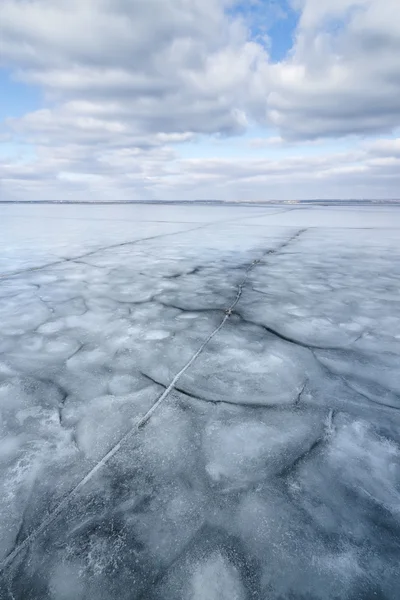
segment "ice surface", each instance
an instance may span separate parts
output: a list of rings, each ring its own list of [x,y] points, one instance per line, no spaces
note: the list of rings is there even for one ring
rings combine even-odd
[[[167,206],[3,206],[0,246],[0,599],[11,600],[398,600],[400,587],[400,299],[400,211],[395,208],[363,208]]]

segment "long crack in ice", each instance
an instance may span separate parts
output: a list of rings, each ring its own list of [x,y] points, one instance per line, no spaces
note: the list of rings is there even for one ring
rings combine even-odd
[[[46,530],[49,526],[68,505],[71,500],[115,454],[119,451],[121,447],[132,435],[145,426],[155,412],[165,401],[172,391],[176,389],[176,385],[182,376],[191,366],[202,353],[211,340],[216,336],[230,318],[242,295],[245,286],[251,272],[265,256],[278,253],[299,237],[307,229],[301,229],[284,242],[273,249],[267,250],[247,267],[243,279],[239,284],[235,298],[231,305],[225,310],[225,315],[221,322],[207,338],[184,366],[175,376],[155,403],[144,416],[137,420],[134,425],[103,457],[79,482],[33,531],[9,553],[0,565],[0,573],[4,572],[11,564],[16,557],[42,533]],[[87,253],[83,256],[95,254],[98,250]],[[124,243],[117,246],[128,245]]]

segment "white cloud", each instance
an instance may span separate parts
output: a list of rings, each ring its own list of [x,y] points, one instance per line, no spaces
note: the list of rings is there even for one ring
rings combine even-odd
[[[250,140],[249,141],[249,146],[252,148],[264,148],[272,146],[282,146],[285,142],[282,137],[278,136],[272,136],[274,137],[264,138],[254,138]]]
[[[340,197],[363,198],[367,197],[392,198],[397,196],[400,183],[400,157],[391,151],[399,145],[400,140],[393,140],[385,155],[383,148],[378,145],[361,145],[353,150],[339,153],[332,153],[322,145],[320,154],[307,157],[301,154],[301,148],[292,148],[292,154],[277,160],[263,158],[201,159],[181,159],[175,151],[166,147],[138,148],[110,148],[106,150],[70,145],[54,154],[53,149],[46,146],[40,147],[36,161],[27,163],[11,161],[0,167],[0,178],[5,189],[14,197],[28,197],[32,199],[86,199],[90,197],[97,200],[122,199],[194,199],[198,198],[237,199],[246,198],[250,200],[307,198],[311,197],[330,198]]]
[[[269,117],[285,137],[305,139],[323,136],[360,135],[390,132],[400,124],[400,62],[398,58],[400,50],[400,2],[394,0],[303,0],[301,17],[293,50],[287,60],[272,67],[273,79],[271,92],[267,103]]]
[[[229,2],[222,0],[88,0],[84,2],[61,0],[5,0],[0,8],[3,61],[17,68],[20,78],[43,87],[54,102],[66,103],[70,112],[90,109],[92,115],[123,121],[131,128],[144,133],[180,133],[188,131],[238,133],[246,126],[245,112],[254,74],[265,59],[262,48],[247,39],[247,31],[240,21],[227,19],[224,9]]]
[[[106,198],[173,197],[227,197],[244,193],[250,196],[341,195],[396,195],[399,140],[366,141],[346,157],[327,151],[319,158],[302,156],[301,142],[352,135],[360,136],[392,134],[400,124],[400,4],[399,0],[292,0],[300,15],[293,48],[284,60],[273,64],[266,50],[240,17],[231,17],[226,10],[236,3],[232,0],[3,0],[0,6],[1,61],[20,78],[43,88],[47,107],[6,122],[6,134],[35,147],[36,159],[23,163],[11,158],[0,167],[4,180],[1,193],[14,197],[102,197]],[[179,145],[196,139],[196,135],[238,136],[254,123],[276,129],[271,138],[248,140],[252,152],[292,147],[294,156],[272,161],[261,160],[191,161],[179,159]]]

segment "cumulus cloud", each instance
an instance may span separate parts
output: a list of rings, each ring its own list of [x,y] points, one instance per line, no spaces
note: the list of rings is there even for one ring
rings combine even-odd
[[[368,177],[375,195],[394,196],[398,152],[397,140],[384,140],[364,146],[359,157],[342,158],[334,152],[321,159],[302,158],[299,142],[353,135],[361,137],[393,133],[400,124],[400,2],[390,0],[290,0],[299,17],[293,46],[284,59],[274,63],[269,54],[268,43],[253,31],[235,0],[32,0],[3,0],[0,6],[1,63],[14,71],[14,76],[43,90],[46,107],[17,118],[6,120],[4,132],[33,149],[34,157],[26,161],[4,160],[0,170],[4,179],[1,193],[14,197],[68,197],[80,199],[84,193],[108,199],[192,197],[228,197],[244,193],[267,198],[280,185],[282,198],[302,189],[304,195],[343,194],[344,181],[353,188],[353,195],[366,195],[361,179]],[[258,137],[246,144],[253,149],[276,148],[295,142],[294,157],[270,162],[263,160],[191,161],[179,159],[179,147],[201,135],[238,136],[255,124],[275,130],[268,141]],[[261,2],[255,3],[259,22],[265,13],[265,33],[276,9],[263,12]]]
[[[290,55],[286,60],[272,67],[272,89],[268,99],[268,114],[270,119],[280,130],[284,137],[306,139],[328,136],[336,137],[351,134],[373,134],[390,132],[400,124],[400,63],[398,59],[400,48],[400,2],[394,0],[298,0],[301,15],[294,46]]]
[[[61,0],[5,0],[0,9],[3,60],[17,68],[20,78],[43,87],[52,99],[67,103],[62,109],[79,119],[84,111],[92,117],[121,122],[136,133],[172,132],[239,133],[246,124],[245,114],[249,91],[253,86],[253,76],[265,59],[262,49],[248,38],[246,29],[241,21],[226,18],[227,0],[88,0],[84,2]],[[58,118],[57,110],[53,117]]]

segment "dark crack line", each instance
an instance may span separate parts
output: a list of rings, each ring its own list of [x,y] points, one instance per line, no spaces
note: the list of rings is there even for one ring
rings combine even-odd
[[[225,309],[221,307],[209,308],[187,308],[170,303],[163,301],[159,299],[158,295],[154,295],[154,302],[166,308],[177,310],[180,312],[195,313],[220,313],[225,311]]]
[[[179,393],[189,398],[193,399],[197,401],[215,405],[221,403],[231,404],[232,403],[221,401],[219,401],[211,399],[206,398],[203,396],[199,396],[184,389],[180,387],[175,387],[175,390]]]
[[[186,397],[196,400],[196,401],[214,405],[222,404],[226,404],[232,406],[241,407],[245,406],[251,408],[269,408],[261,405],[253,405],[249,404],[243,405],[241,404],[223,400],[218,400],[206,398],[204,396],[200,396],[190,392],[181,387],[175,386],[175,391]],[[153,383],[167,390],[167,385],[156,380],[151,376],[148,375],[141,371],[140,372],[141,375]]]
[[[308,380],[306,379],[303,386],[296,399],[294,403],[295,406],[299,406],[301,402],[302,398],[303,395],[307,386]]]
[[[117,269],[112,269],[107,265],[95,265],[91,263],[87,262],[86,262],[82,259],[71,259],[65,258],[64,261],[75,264],[89,267],[92,269],[109,270],[110,273]]]
[[[190,270],[185,272],[170,274],[172,275],[163,275],[161,276],[165,279],[179,279],[177,278],[193,275],[198,273],[202,271],[202,270],[207,267],[201,266],[197,266]]]
[[[366,394],[363,393],[358,390],[349,382],[344,378],[342,379],[347,386],[347,387],[360,396],[366,399],[370,402],[379,406],[389,408],[393,410],[400,410],[400,404],[398,405],[397,406],[385,403],[380,403],[379,401],[375,400]]]
[[[260,294],[270,297],[274,297],[274,295],[270,293],[260,290],[256,288],[252,287],[252,291],[253,291]]]
[[[312,456],[319,451],[321,447],[327,443],[331,437],[334,431],[333,421],[336,413],[332,410],[330,410],[326,421],[324,430],[321,436],[314,441],[306,451],[305,451],[299,456],[289,465],[284,468],[281,472],[277,474],[277,478],[283,478],[287,479],[297,468]]]
[[[169,236],[185,234],[211,226],[214,223],[208,223],[198,227],[176,232],[166,233],[139,239],[106,246],[87,252],[77,256],[64,258],[64,259],[45,264],[37,267],[32,267],[28,269],[24,269],[10,273],[7,273],[0,275],[0,281],[7,280],[22,274],[44,270],[52,267],[61,265],[70,262],[78,261],[85,258],[105,251],[127,246],[139,244],[139,243]]]
[[[104,294],[101,296],[111,301],[122,305],[121,308],[127,306],[125,305],[137,306],[135,305],[149,304],[153,302],[158,302],[158,301],[154,299],[157,297],[157,294],[148,298],[149,299],[135,301],[131,300],[127,300],[117,299],[113,298],[106,294]]]
[[[331,369],[321,361],[321,360],[313,351],[313,355],[315,359],[320,366],[325,372],[339,380],[350,390],[356,395],[370,403],[372,403],[378,406],[382,409],[387,408],[390,410],[400,411],[400,406],[396,406],[384,403],[381,403],[373,399],[367,395],[361,392],[351,385],[351,383],[347,380],[345,376],[338,373]]]
[[[223,405],[240,409],[261,410],[267,411],[272,409],[277,410],[286,410],[291,407],[295,406],[295,402],[289,405],[275,404],[267,404],[269,405],[254,403],[241,403],[225,400],[209,399],[190,393],[182,388],[176,387],[174,389],[181,394],[196,401],[214,405],[214,406]]]
[[[77,355],[81,350],[85,348],[85,344],[81,343],[77,349],[69,356],[65,359],[65,363],[66,363]]]
[[[167,386],[164,384],[156,380],[151,376],[139,370],[139,374],[147,380],[153,384],[161,387],[165,389],[166,389]]]
[[[238,218],[212,222],[208,222],[194,228],[183,230],[182,231],[166,233],[121,243],[106,246],[72,257],[68,257],[39,266],[3,274],[0,274],[0,282],[7,280],[22,274],[44,270],[55,266],[59,266],[65,263],[72,262],[88,257],[107,250],[114,249],[130,245],[135,245],[147,241],[170,236],[188,233],[216,225],[233,222],[245,219],[242,217],[238,217]],[[246,218],[246,220],[257,218],[261,216],[268,216],[263,214],[259,214]],[[279,211],[282,212],[288,212],[295,209],[289,209],[289,211]],[[272,212],[268,214],[272,216]]]
[[[259,322],[250,320],[245,318],[240,312],[234,311],[232,314],[237,317],[243,322],[263,329],[267,332],[284,341],[292,344],[312,351],[313,349],[318,350],[329,350],[334,351],[346,349],[343,347],[331,347],[314,345],[309,343],[306,343],[286,335],[274,329]],[[353,342],[349,343],[352,344]]]
[[[281,404],[268,405],[256,403],[244,403],[234,402],[227,400],[213,399],[204,397],[188,391],[182,387],[175,386],[175,391],[184,396],[199,402],[216,406],[221,405],[226,405],[230,407],[234,407],[240,409],[242,408],[256,410],[283,409],[287,409],[287,405],[282,406]],[[141,371],[138,371],[141,375],[152,383],[163,388],[164,390],[167,389],[167,385],[155,379],[151,376]],[[306,382],[297,397],[292,406],[296,406],[299,402],[302,395],[305,389],[307,382]]]

